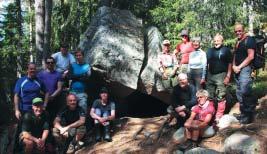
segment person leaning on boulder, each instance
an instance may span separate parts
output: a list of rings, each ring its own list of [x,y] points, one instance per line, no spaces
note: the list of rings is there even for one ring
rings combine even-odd
[[[170,91],[172,91],[172,89],[176,84],[177,86],[176,72],[178,68],[178,63],[176,58],[175,55],[171,54],[170,51],[170,41],[168,40],[164,40],[163,43],[162,48],[162,52],[158,57],[159,70],[161,74],[162,78],[163,86]]]
[[[93,104],[91,109],[90,114],[91,116],[94,120],[96,131],[96,140],[97,142],[101,141],[101,132],[102,126],[104,129],[104,140],[109,142],[112,141],[110,134],[110,122],[115,119],[115,103],[109,100],[109,93],[106,87],[102,87],[100,91],[100,99],[96,99]]]

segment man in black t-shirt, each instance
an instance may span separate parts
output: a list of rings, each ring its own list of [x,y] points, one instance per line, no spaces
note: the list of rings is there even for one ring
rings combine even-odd
[[[233,70],[235,74],[235,78],[237,86],[236,93],[237,98],[240,104],[240,109],[241,115],[237,117],[239,119],[240,123],[245,124],[251,123],[253,120],[253,116],[255,111],[256,103],[256,98],[253,96],[252,91],[252,81],[251,74],[252,70],[251,63],[254,58],[254,55],[256,47],[256,43],[254,38],[246,35],[242,24],[236,24],[234,29],[238,40],[236,44],[235,49],[233,61]]]
[[[194,85],[189,84],[187,75],[183,73],[180,73],[178,76],[178,82],[180,83],[173,88],[172,99],[172,105],[167,108],[167,112],[171,115],[170,121],[171,121],[173,116],[174,117],[177,119],[177,123],[178,127],[182,127],[187,119],[190,117],[190,111],[193,106],[196,105],[197,100],[196,99],[196,89]]]
[[[48,114],[44,112],[43,104],[44,104],[43,100],[40,98],[34,98],[32,101],[32,112],[28,112],[24,114],[22,121],[22,132],[20,135],[20,141],[24,144],[25,148],[24,146],[25,153],[33,153],[34,150],[38,150],[35,152],[44,153],[46,149],[45,147],[49,132]]]
[[[104,140],[108,141],[108,142],[112,141],[110,134],[110,121],[114,120],[115,118],[115,103],[109,100],[109,96],[107,88],[103,87],[102,87],[100,91],[100,99],[95,100],[92,106],[90,113],[91,117],[94,119],[96,130],[96,142],[101,141],[101,130],[103,126],[104,128]]]
[[[214,46],[213,48],[209,48],[207,52],[207,62],[208,66],[207,87],[208,93],[209,91],[210,99],[214,99],[214,102],[217,102],[217,109],[216,113],[215,120],[218,124],[219,119],[223,116],[226,106],[226,99],[225,99],[227,87],[229,83],[231,77],[232,67],[232,55],[229,48],[223,46],[223,36],[219,34],[217,34],[214,38]]]
[[[69,146],[67,153],[72,153],[79,149],[84,143],[80,141],[83,137],[86,131],[86,129],[84,125],[85,123],[85,112],[82,108],[77,105],[77,99],[75,95],[70,93],[67,97],[67,106],[62,109],[58,114],[54,121],[53,136],[54,136],[56,141],[59,146],[63,144],[65,140],[69,137],[73,137],[73,139]]]

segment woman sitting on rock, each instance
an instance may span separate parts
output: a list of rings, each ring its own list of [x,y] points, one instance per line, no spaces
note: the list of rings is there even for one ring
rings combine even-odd
[[[197,102],[198,104],[192,107],[190,118],[186,121],[184,125],[185,127],[185,132],[186,142],[178,147],[182,150],[193,148],[198,146],[197,145],[197,144],[200,138],[203,137],[204,131],[206,131],[209,126],[212,122],[212,118],[215,113],[215,110],[214,105],[212,101],[208,100],[209,95],[207,91],[202,89],[198,90],[196,94],[197,98]]]

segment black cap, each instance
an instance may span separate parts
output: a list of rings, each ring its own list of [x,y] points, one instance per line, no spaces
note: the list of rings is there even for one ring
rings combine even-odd
[[[108,93],[108,89],[106,87],[102,87],[100,90],[100,93]]]

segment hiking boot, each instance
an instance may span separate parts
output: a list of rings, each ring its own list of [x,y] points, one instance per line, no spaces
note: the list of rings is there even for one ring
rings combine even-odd
[[[109,125],[105,125],[107,126],[104,126],[104,140],[110,142],[112,141],[110,134],[110,129]]]
[[[102,140],[101,133],[101,125],[98,123],[96,124],[95,125],[96,137],[95,138],[96,142],[100,142]]]
[[[253,121],[251,116],[245,116],[243,117],[238,121],[242,124],[249,124],[253,122],[251,121]]]
[[[72,143],[70,143],[68,149],[66,153],[69,154],[73,154],[75,151],[75,145]]]

